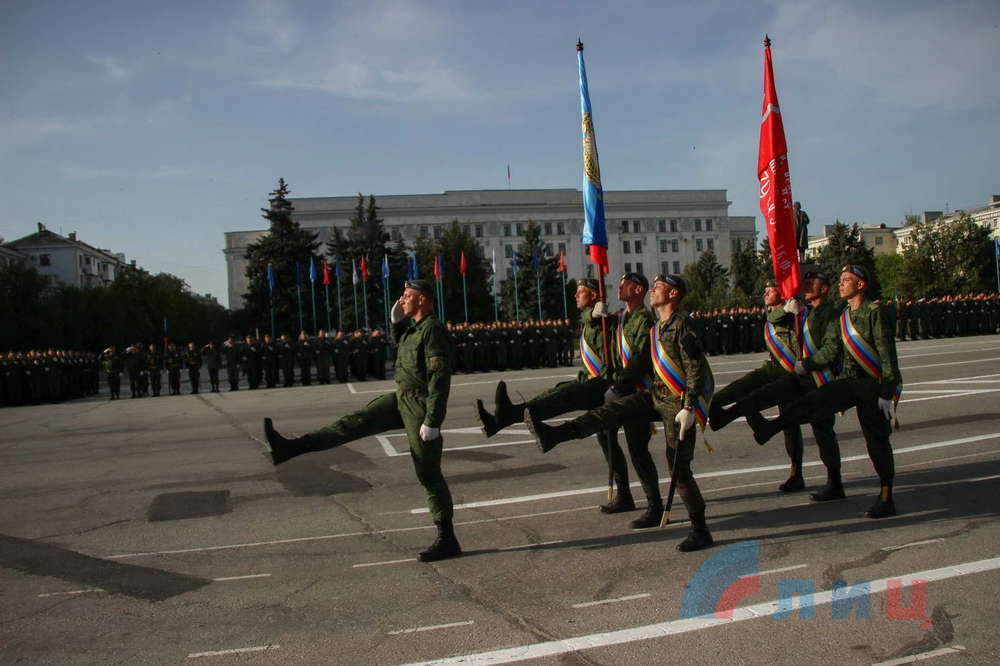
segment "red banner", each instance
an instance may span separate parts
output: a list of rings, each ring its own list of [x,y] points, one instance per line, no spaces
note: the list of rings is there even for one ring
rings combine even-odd
[[[467,266],[467,262],[466,257],[462,249],[460,259],[459,270],[461,275],[464,276],[466,275]]]
[[[436,255],[434,263],[433,272],[436,279],[440,280],[442,272],[441,259],[440,255]]]
[[[368,277],[366,258],[363,254],[360,261],[360,268],[362,281],[367,281]]]
[[[566,268],[565,261],[565,255],[563,250],[560,250],[559,261],[559,265],[558,272],[565,272]]]
[[[760,186],[760,208],[764,218],[772,255],[773,268],[776,281],[784,298],[792,298],[799,289],[800,275],[796,237],[796,223],[793,206],[785,136],[774,80],[769,39],[765,39],[764,70],[764,95],[761,120],[757,174]]]
[[[329,285],[330,283],[329,266],[327,260],[324,259],[323,264],[323,285]]]

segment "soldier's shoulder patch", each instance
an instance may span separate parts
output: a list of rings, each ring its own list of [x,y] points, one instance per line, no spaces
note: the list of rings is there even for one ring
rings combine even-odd
[[[444,368],[444,358],[440,356],[435,356],[428,359],[428,368],[433,371],[438,371]]]

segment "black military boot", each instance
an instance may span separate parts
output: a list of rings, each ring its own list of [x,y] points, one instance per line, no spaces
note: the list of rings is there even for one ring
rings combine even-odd
[[[448,521],[434,521],[438,531],[438,536],[432,545],[426,550],[419,553],[418,559],[423,562],[430,562],[437,561],[461,555],[462,551],[460,545],[455,536],[452,523],[449,519]]]
[[[866,515],[868,518],[877,519],[896,515],[896,511],[891,492],[891,485],[883,485],[879,496],[875,503],[867,510]]]
[[[611,502],[599,506],[602,513],[609,514],[613,514],[635,510],[635,504],[629,487],[626,485],[618,487]]]
[[[846,497],[840,475],[828,474],[828,480],[825,486],[818,492],[810,494],[810,499],[815,502],[823,502],[843,499]]]
[[[529,431],[534,437],[539,449],[542,453],[546,453],[554,448],[559,443],[576,438],[569,423],[563,423],[557,426],[551,426],[540,420],[535,419],[531,414],[530,409],[525,409],[524,414],[524,421]]]
[[[477,399],[475,405],[476,411],[476,415],[481,425],[482,431],[486,438],[490,438],[500,430],[497,426],[496,418],[486,410],[483,401]]]
[[[498,431],[511,425],[522,422],[525,417],[525,413],[526,405],[522,403],[516,405],[511,402],[508,395],[505,382],[501,380],[498,382],[495,393],[495,420]]]
[[[778,487],[779,491],[787,493],[804,490],[805,485],[801,470],[798,466],[793,465],[788,478]]]
[[[647,509],[640,517],[630,522],[631,529],[645,529],[659,526],[662,520],[664,509],[662,499],[657,498],[647,500]]]
[[[763,445],[778,433],[782,431],[784,426],[783,418],[779,415],[776,419],[766,419],[758,412],[752,412],[747,415],[747,421],[753,431],[755,440],[759,445]]]
[[[684,552],[690,552],[700,550],[712,546],[714,541],[707,527],[704,516],[704,512],[691,515],[692,530],[686,538],[676,546],[677,550]]]
[[[712,403],[710,407],[709,420],[709,425],[712,430],[716,431],[721,429],[749,411],[749,405],[747,400],[741,400],[728,407]]]
[[[274,429],[272,419],[268,417],[264,421],[264,430],[266,439],[271,448],[272,463],[276,466],[292,458],[310,451],[309,445],[310,439],[308,435],[297,438],[285,438]]]

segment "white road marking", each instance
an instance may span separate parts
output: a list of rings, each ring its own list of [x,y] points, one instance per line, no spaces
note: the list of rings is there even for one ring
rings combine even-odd
[[[398,635],[414,633],[461,626],[466,626],[474,624],[474,621],[469,621],[455,622],[451,623],[411,628],[401,630],[389,631],[387,635]]]
[[[264,646],[241,648],[211,651],[188,654],[187,659],[196,658],[246,653],[259,652],[278,649],[281,645],[268,645]]]
[[[469,502],[455,505],[454,509],[465,509],[553,499],[572,496],[606,492],[607,486],[600,486],[535,494]],[[974,442],[1000,438],[1000,432],[895,449],[894,454],[898,454],[952,446]],[[703,479],[770,471],[787,470],[788,464],[781,464],[710,472],[695,475],[695,479]],[[867,453],[842,458],[842,462],[848,462],[869,459]],[[410,514],[421,514],[430,512],[427,507],[409,509]],[[804,462],[803,467],[823,465],[821,461]],[[669,483],[669,477],[660,478],[658,483]],[[632,482],[631,486],[638,487],[640,482]]]
[[[1000,360],[1000,357],[992,357],[990,358],[978,359],[931,364],[911,366],[901,367],[900,370],[910,370],[937,367],[953,366],[954,365],[974,363],[981,363]],[[905,383],[904,385],[904,391],[905,389]]]
[[[553,540],[551,541],[547,541],[536,543],[530,543],[513,546],[509,546],[498,548],[499,551],[504,551],[525,550],[550,545],[564,543],[564,540]]]
[[[975,353],[989,351],[997,351],[1000,347],[992,346],[993,347],[988,347],[966,350],[938,351],[931,351],[924,353],[909,354],[897,356],[899,359],[929,356],[934,356],[954,354],[960,354]]]
[[[585,608],[608,604],[633,600],[650,597],[651,593],[643,593],[639,594],[631,595],[621,597],[601,600],[574,604],[571,607],[576,609]]]
[[[881,548],[882,551],[890,552],[912,547],[941,542],[945,540],[942,538],[933,538],[935,539],[930,539],[906,543],[901,545],[893,546],[889,546]]]
[[[961,383],[970,382],[974,380],[984,379],[994,377],[1000,377],[1000,373],[994,373],[994,374],[958,377],[943,379],[919,381],[920,382],[907,382],[905,386],[910,386],[931,384],[952,383]]]
[[[936,657],[956,653],[963,652],[967,649],[959,644],[953,646],[941,648],[927,652],[892,660],[875,663],[871,666],[900,666],[930,659]]]
[[[378,566],[400,564],[402,563],[417,562],[417,558],[409,558],[386,561],[362,563],[352,565],[352,568],[361,568]]]
[[[90,588],[84,589],[62,592],[44,593],[36,595],[37,597],[42,598],[58,596],[62,596],[77,595],[87,593],[105,592],[105,590],[101,588]]]
[[[264,573],[260,574],[256,574],[239,576],[221,577],[212,579],[213,582],[226,582],[271,577],[272,574],[268,573]]]
[[[809,565],[806,564],[800,564],[786,567],[767,570],[743,576],[740,578],[747,578],[755,576],[762,576],[776,573],[780,573],[805,568]]]
[[[421,663],[425,665],[440,664],[497,664],[551,657],[575,652],[660,638],[728,625],[743,621],[772,616],[780,611],[780,600],[775,599],[761,603],[734,608],[731,617],[707,616],[669,621],[647,625],[489,651],[456,656]],[[847,592],[848,596],[879,594],[886,592],[890,580],[907,588],[920,581],[933,582],[1000,569],[1000,557],[901,575],[871,581],[866,589],[852,589]],[[832,590],[816,592],[806,603],[811,607],[830,605],[834,599]]]

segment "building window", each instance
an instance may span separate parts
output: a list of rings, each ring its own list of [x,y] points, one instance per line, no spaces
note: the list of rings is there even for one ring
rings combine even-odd
[[[523,235],[523,224],[521,223],[517,223],[516,226],[516,233],[519,237]]]
[[[642,232],[641,231],[641,221],[639,220],[634,220],[633,223],[633,232],[638,233]]]
[[[704,247],[703,239],[700,238],[696,239],[696,247],[697,251],[701,251],[705,248]]]
[[[876,236],[875,239],[875,245],[882,245],[884,240],[882,236]]]
[[[503,227],[503,235],[508,237],[511,236],[511,225],[509,224],[504,224]]]
[[[483,237],[483,225],[475,225],[475,235],[478,239]]]
[[[639,261],[636,265],[636,272],[640,274],[643,274],[643,263]]]
[[[554,253],[553,246],[554,245],[550,242],[546,244],[547,252],[547,256],[552,256]]]
[[[419,229],[419,235],[427,237],[429,233],[428,225],[421,225]]]
[[[714,252],[714,239],[709,238],[706,242],[707,242],[707,249],[709,250],[713,250]]]
[[[732,252],[735,253],[739,250],[739,240],[732,240],[731,242]]]
[[[659,219],[658,222],[658,231],[662,233],[666,231],[666,220],[664,219]]]
[[[661,239],[660,242],[660,252],[665,254],[668,250],[669,244],[667,240],[665,239]]]
[[[680,272],[680,262],[678,261],[674,261],[673,264],[673,273],[675,274],[679,274]]]
[[[505,245],[504,248],[504,256],[507,258],[512,258],[513,254],[513,249],[511,245]]]
[[[702,220],[700,219],[695,219],[694,222],[694,230],[697,232],[702,230]]]
[[[434,239],[440,239],[442,236],[442,229],[440,225],[435,225],[433,229],[433,235]]]
[[[564,235],[565,233],[565,226],[563,222],[558,222],[557,225],[557,234],[560,235]]]
[[[626,254],[630,254],[631,252],[631,246],[630,241],[626,240],[622,242],[623,249],[623,253]]]
[[[513,278],[513,274],[512,269],[508,267],[506,270],[506,279],[509,280]]]
[[[628,231],[628,220],[622,220],[620,224],[620,228],[622,233],[627,233]]]
[[[675,253],[679,252],[679,241],[675,239],[671,241],[671,251]]]
[[[558,248],[560,252],[565,253],[566,245],[567,244],[560,242],[562,243],[558,243]]]
[[[631,263],[625,261],[624,266],[624,273],[628,273],[632,272],[632,267]]]
[[[51,264],[50,254],[39,254],[39,266],[50,266]]]
[[[677,232],[678,230],[678,221],[675,219],[671,219],[670,222],[670,232]]]
[[[665,261],[661,262],[661,273],[666,274],[670,273],[670,268],[669,263],[668,261]]]
[[[552,231],[553,227],[551,222],[545,222],[544,225],[544,234],[549,236],[552,235]]]
[[[84,264],[88,266],[92,265],[92,257],[88,256],[87,255],[84,259]]]
[[[711,219],[706,219],[705,221],[705,225],[706,231],[712,231],[713,229],[713,220]]]
[[[635,249],[635,253],[640,254],[642,251],[642,241],[638,239],[634,241]]]

